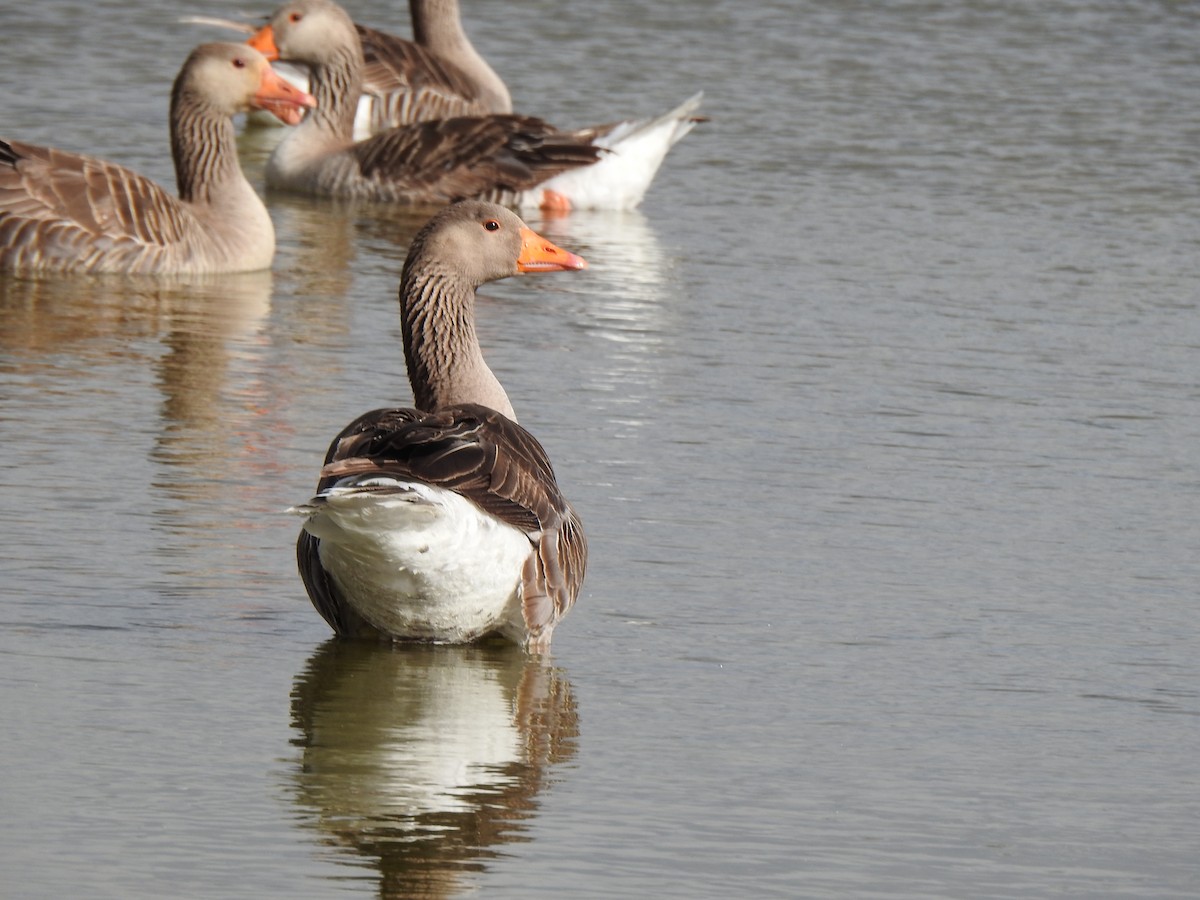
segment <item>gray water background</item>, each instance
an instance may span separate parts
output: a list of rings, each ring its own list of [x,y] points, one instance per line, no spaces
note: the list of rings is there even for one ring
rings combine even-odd
[[[418,216],[269,196],[280,246],[273,272],[196,281],[0,279],[0,886],[11,897],[1191,897],[1200,892],[1200,417],[1200,119],[1200,5],[1188,2],[808,2],[756,0],[464,2],[470,34],[512,88],[517,107],[569,126],[658,111],[703,88],[711,118],[673,151],[640,211],[528,221],[593,264],[589,272],[513,279],[486,288],[478,315],[488,354],[525,425],[542,439],[587,527],[593,553],[583,593],[543,666],[499,648],[395,650],[332,643],[294,573],[292,504],[308,498],[327,440],[359,411],[410,400],[399,347],[395,282]],[[221,34],[176,23],[180,14],[266,14],[243,3],[49,2],[0,7],[0,134],[100,155],[173,185],[165,127],[168,86],[190,46]],[[404,5],[365,0],[349,7],[359,20],[407,34]],[[246,132],[243,161],[255,183],[278,130]]]

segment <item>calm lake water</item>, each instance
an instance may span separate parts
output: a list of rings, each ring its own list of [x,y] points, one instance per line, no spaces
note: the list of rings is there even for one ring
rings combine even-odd
[[[407,401],[395,291],[406,244],[422,216],[269,196],[280,245],[273,272],[191,282],[0,279],[0,571],[0,894],[26,898],[630,897],[1193,897],[1200,893],[1200,314],[1200,6],[1181,2],[912,2],[463,0],[469,30],[525,110],[571,126],[663,110],[702,87],[711,119],[674,150],[640,211],[528,221],[593,264],[589,271],[509,280],[487,288],[479,312],[488,354],[525,424],[543,440],[588,529],[592,556],[583,594],[542,665],[504,648],[385,649],[333,642],[294,569],[292,504],[308,498],[328,439],[359,411]],[[192,45],[220,33],[176,23],[181,14],[267,13],[239,2],[49,1],[0,8],[5,135],[105,156],[173,185],[165,128],[168,84]],[[350,6],[358,20],[408,34],[403,3],[362,0]],[[247,131],[243,159],[256,184],[278,129]]]

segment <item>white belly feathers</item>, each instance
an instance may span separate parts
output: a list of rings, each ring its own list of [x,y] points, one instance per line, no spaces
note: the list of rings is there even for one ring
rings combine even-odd
[[[320,561],[346,598],[355,598],[356,611],[371,624],[387,633],[459,643],[499,629],[510,619],[521,622],[519,588],[522,565],[534,548],[526,534],[486,513],[456,493],[422,484],[377,477],[331,488],[322,495],[323,505],[299,509],[310,516],[303,527],[320,541]]]

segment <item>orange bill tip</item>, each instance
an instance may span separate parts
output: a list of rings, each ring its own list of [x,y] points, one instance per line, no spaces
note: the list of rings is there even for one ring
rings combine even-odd
[[[254,98],[254,104],[259,108],[269,111],[287,125],[298,125],[303,117],[303,109],[316,107],[316,101],[313,96],[295,87],[268,66],[264,70],[257,93]]]
[[[518,259],[518,271],[525,272],[580,270],[588,268],[588,263],[581,257],[557,246],[527,227],[521,229],[522,242],[520,255]]]
[[[279,51],[275,43],[272,26],[268,24],[264,26],[256,32],[248,39],[247,43],[264,55],[267,59],[272,61],[280,59]]]

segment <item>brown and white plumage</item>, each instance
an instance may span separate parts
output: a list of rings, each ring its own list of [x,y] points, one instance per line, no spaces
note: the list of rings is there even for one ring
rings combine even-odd
[[[331,0],[295,0],[277,10],[250,42],[269,57],[307,64],[319,109],[280,143],[268,161],[267,180],[272,187],[319,195],[419,204],[438,204],[467,197],[481,197],[512,205],[564,208],[631,208],[640,202],[668,149],[694,126],[700,96],[655,119],[564,132],[535,117],[504,115],[442,119],[390,129],[355,144],[354,124],[364,65],[361,43],[350,17]]]
[[[361,92],[356,110],[354,136],[361,139],[384,130],[415,122],[456,117],[512,113],[512,101],[507,86],[473,46],[463,27],[458,0],[409,0],[413,31],[412,41],[356,22],[354,26],[361,42],[364,57]],[[206,16],[189,16],[184,21],[253,32],[254,28],[241,22]],[[308,73],[284,71],[285,76],[302,89],[309,90]]]
[[[307,518],[297,546],[299,569],[313,604],[338,634],[464,643],[496,632],[534,652],[548,649],[553,629],[577,599],[586,563],[586,543],[578,517],[558,487],[549,459],[539,442],[515,420],[508,397],[483,358],[474,327],[474,294],[482,283],[522,272],[584,268],[586,263],[532,233],[514,213],[493,204],[467,200],[439,212],[414,238],[402,275],[400,294],[405,355],[416,408],[377,409],[354,420],[331,442],[313,501],[296,509]]]
[[[363,95],[371,104],[367,126],[370,133],[418,121],[466,116],[512,113],[512,102],[507,86],[473,46],[462,25],[458,0],[409,0],[414,40],[410,41],[358,24],[356,28],[364,51]]]
[[[269,267],[274,251],[274,230],[264,205],[244,177],[238,162],[232,116],[251,108],[269,109],[293,125],[313,99],[280,79],[260,53],[242,44],[216,43],[197,47],[184,64],[173,86],[170,117],[172,146],[179,196],[173,196],[150,180],[119,165],[95,158],[13,140],[0,142],[0,268],[34,272],[113,272],[143,274],[239,271]]]
[[[521,192],[532,189],[565,171],[593,163],[600,153],[591,143],[561,133],[537,118],[511,116],[465,117],[420,122],[383,132],[353,144],[324,140],[333,133],[326,130],[318,141],[308,145],[305,129],[319,130],[320,124],[315,116],[282,141],[268,161],[267,178],[269,186],[323,196],[418,205],[442,205],[462,199],[484,197],[508,203]],[[324,94],[317,84],[317,96]]]

